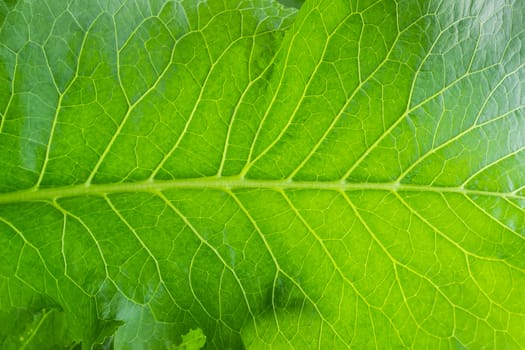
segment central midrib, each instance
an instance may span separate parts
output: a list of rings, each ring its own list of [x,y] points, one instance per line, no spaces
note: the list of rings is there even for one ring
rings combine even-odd
[[[102,184],[78,185],[49,188],[36,188],[11,192],[0,193],[0,204],[41,200],[50,200],[69,197],[93,195],[104,195],[118,193],[151,192],[164,191],[174,189],[216,189],[221,190],[247,188],[276,189],[280,190],[295,189],[309,189],[343,191],[376,190],[401,192],[405,191],[420,192],[455,193],[467,195],[480,195],[523,199],[523,196],[510,192],[504,193],[455,187],[446,187],[393,183],[354,183],[339,181],[301,181],[244,179],[237,177],[211,177],[207,178],[164,180]]]

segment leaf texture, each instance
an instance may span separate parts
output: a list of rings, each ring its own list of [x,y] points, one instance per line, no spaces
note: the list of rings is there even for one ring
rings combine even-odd
[[[81,348],[152,349],[175,348],[185,333],[198,338],[183,340],[208,348],[341,349],[345,348],[518,349],[525,347],[525,239],[525,6],[521,1],[307,0],[299,10],[270,0],[142,1],[21,0],[0,2],[0,343],[2,348]]]

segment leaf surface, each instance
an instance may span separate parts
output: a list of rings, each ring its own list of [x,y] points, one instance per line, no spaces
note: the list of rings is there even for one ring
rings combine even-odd
[[[515,349],[524,348],[525,232],[525,50],[525,7],[520,1],[307,0],[299,10],[270,0],[210,1],[89,1],[22,0],[0,2],[0,344],[2,348],[93,348],[142,349],[187,347],[307,349],[374,348],[472,348]]]

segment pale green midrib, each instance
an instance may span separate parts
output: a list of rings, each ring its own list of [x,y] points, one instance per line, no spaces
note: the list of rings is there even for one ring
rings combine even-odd
[[[243,179],[236,177],[212,177],[208,178],[182,179],[163,181],[158,180],[152,181],[105,184],[78,185],[50,188],[37,188],[11,192],[0,193],[0,204],[56,199],[79,196],[93,195],[98,196],[119,193],[148,192],[164,191],[172,189],[216,189],[221,190],[246,188],[259,189],[276,189],[280,190],[293,189],[306,189],[348,191],[368,190],[425,192],[448,193],[457,193],[467,195],[477,195],[524,199],[525,197],[511,192],[504,193],[470,189],[458,187],[446,187],[392,183],[352,183],[337,181],[328,182],[318,181],[257,180],[253,179]]]

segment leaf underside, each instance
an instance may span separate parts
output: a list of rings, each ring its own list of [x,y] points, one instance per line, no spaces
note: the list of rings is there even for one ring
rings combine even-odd
[[[253,348],[340,349],[344,348],[525,349],[525,64],[525,5],[522,1],[316,0],[281,2],[270,0],[147,1],[3,0],[0,7],[0,347],[7,349],[79,348],[154,349],[180,348]]]

